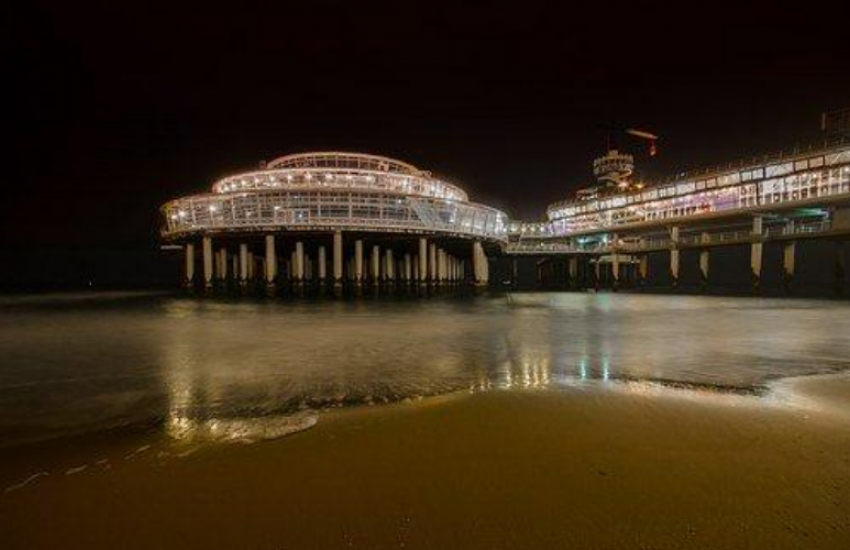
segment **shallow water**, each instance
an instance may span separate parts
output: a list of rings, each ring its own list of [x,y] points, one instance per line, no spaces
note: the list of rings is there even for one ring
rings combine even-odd
[[[0,446],[53,437],[137,424],[161,425],[174,437],[275,437],[313,424],[312,411],[334,406],[402,400],[466,389],[552,387],[595,381],[646,380],[750,392],[779,377],[835,372],[850,367],[850,305],[846,302],[618,294],[538,293],[447,298],[379,300],[221,300],[146,293],[114,293],[0,298]],[[270,420],[286,416],[285,425]]]

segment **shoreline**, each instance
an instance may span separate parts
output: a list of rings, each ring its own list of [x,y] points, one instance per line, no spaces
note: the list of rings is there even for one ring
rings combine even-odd
[[[322,408],[293,411],[259,419],[297,419],[307,413],[318,420],[329,416],[363,408],[388,407],[449,399],[470,394],[510,391],[549,391],[556,392],[568,390],[645,394],[668,399],[717,399],[732,398],[757,399],[752,403],[758,406],[770,405],[795,410],[850,417],[850,368],[841,371],[781,377],[753,386],[741,386],[683,382],[674,380],[619,377],[608,380],[594,379],[584,380],[576,378],[545,386],[518,387],[512,388],[491,384],[486,387],[461,388],[443,393],[406,397],[392,401],[365,401],[357,403],[330,405]],[[128,424],[81,430],[59,435],[39,437],[7,444],[0,443],[0,450],[10,451],[29,448],[51,447],[80,440],[130,437],[147,434],[158,434],[175,443],[181,438],[166,434],[168,424],[174,421],[164,417]],[[288,437],[300,429],[274,437],[262,437],[257,440],[269,440]],[[250,418],[237,418],[223,420],[235,423]],[[221,443],[210,440],[208,444]],[[314,423],[304,429],[312,428]]]
[[[832,413],[833,396],[850,395],[850,374],[783,379],[775,396],[758,397],[628,384],[566,386],[557,388],[460,392],[415,401],[329,410],[311,429],[251,444],[181,445],[148,432],[120,437],[93,435],[85,444],[44,446],[39,468],[27,470],[18,462],[19,471],[4,488],[47,470],[27,485],[0,495],[0,529],[10,548],[58,548],[66,546],[144,548],[349,548],[446,547],[477,548],[587,547],[842,548],[850,538],[850,417]],[[823,395],[830,405],[812,409],[807,404]],[[39,517],[51,517],[51,530],[41,530]],[[14,457],[5,455],[0,464],[13,467]],[[12,452],[23,462],[30,452]],[[798,388],[796,394],[784,394],[786,386]],[[99,519],[109,509],[109,524]]]

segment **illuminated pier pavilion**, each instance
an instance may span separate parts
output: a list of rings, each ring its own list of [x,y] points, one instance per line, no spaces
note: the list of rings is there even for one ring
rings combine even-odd
[[[234,175],[214,182],[211,192],[176,199],[162,206],[164,222],[161,234],[165,244],[185,250],[184,275],[186,285],[221,286],[260,282],[272,286],[284,282],[298,285],[311,284],[444,284],[464,282],[486,285],[489,278],[487,256],[501,251],[507,242],[507,217],[500,211],[468,201],[467,194],[460,188],[404,162],[380,156],[337,152],[323,152],[283,156],[268,163],[258,170]]]
[[[802,241],[828,241],[834,243],[834,277],[839,293],[847,281],[845,242],[850,234],[850,141],[844,136],[820,145],[679,175],[664,181],[643,183],[632,181],[633,158],[613,149],[594,163],[598,185],[579,191],[577,198],[549,205],[546,222],[512,222],[509,227],[510,241],[505,251],[512,257],[538,257],[539,278],[555,278],[572,287],[632,284],[643,285],[649,276],[649,258],[660,254],[668,256],[669,283],[675,286],[679,282],[682,253],[696,252],[701,284],[708,285],[711,251],[723,247],[748,246],[752,283],[757,289],[761,285],[765,245],[780,244],[782,280],[788,289],[794,279],[798,244]],[[555,260],[561,256],[567,260],[557,276]]]

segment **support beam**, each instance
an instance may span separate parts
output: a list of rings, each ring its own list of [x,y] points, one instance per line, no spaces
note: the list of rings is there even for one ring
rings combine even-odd
[[[305,265],[304,243],[299,241],[300,242],[296,242],[295,253],[295,261],[294,272],[295,280],[298,284],[304,281],[306,272]]]
[[[574,255],[569,257],[568,262],[567,270],[568,278],[568,283],[572,288],[576,288],[578,283],[577,279],[578,271],[578,257]]]
[[[754,290],[759,290],[761,285],[761,278],[763,254],[763,220],[761,216],[754,216],[753,221],[751,240],[751,266],[752,282]]]
[[[783,285],[787,293],[791,292],[795,273],[796,251],[796,241],[788,241],[783,244]]]
[[[699,267],[702,287],[705,288],[708,286],[709,276],[709,267],[710,253],[707,248],[702,248],[699,253]]]
[[[385,260],[386,264],[385,271],[385,279],[388,281],[394,281],[395,277],[395,268],[393,255],[393,251],[391,248],[387,248],[385,252]]]
[[[213,277],[213,261],[212,240],[209,236],[204,236],[202,242],[203,268],[204,284],[206,288],[212,287]]]
[[[242,242],[239,246],[239,276],[240,284],[246,284],[249,277],[248,255],[248,245]]]
[[[432,243],[429,246],[428,264],[429,270],[429,280],[432,284],[437,281],[437,249],[436,244]]]
[[[477,241],[473,243],[473,269],[475,284],[481,286],[487,285],[489,277],[486,253],[484,252],[482,244]]]
[[[277,275],[277,264],[275,244],[275,239],[274,235],[265,235],[265,276],[266,284],[270,286],[274,285]]]
[[[354,279],[357,284],[361,284],[364,278],[364,272],[363,241],[358,239],[355,243],[354,268]]]
[[[195,257],[194,243],[187,243],[185,246],[185,255],[184,278],[184,282],[185,286],[190,287],[194,285]]]
[[[334,284],[338,286],[342,284],[343,274],[343,237],[341,231],[335,231],[333,235],[333,274]]]
[[[419,241],[418,266],[417,270],[418,274],[417,278],[419,282],[425,282],[427,278],[427,268],[428,246],[427,239],[421,237]]]
[[[648,282],[649,268],[649,258],[648,254],[642,254],[639,259],[639,266],[638,266],[640,281],[641,286],[645,286]]]
[[[405,253],[404,258],[403,275],[405,282],[409,283],[412,279],[413,274],[412,273],[412,258],[410,253]]]
[[[378,284],[380,276],[380,250],[379,245],[373,245],[371,259],[371,272],[372,280],[373,284]]]
[[[702,232],[700,239],[701,243],[705,246],[699,250],[699,265],[701,284],[703,290],[707,288],[709,280],[709,267],[710,253],[708,247],[707,247],[711,240],[708,232]]]
[[[220,263],[219,278],[222,283],[226,282],[228,277],[228,253],[226,248],[221,248],[219,251],[220,259]]]
[[[670,228],[670,269],[671,283],[674,287],[678,285],[679,274],[680,270],[679,231],[679,226],[674,226]]]

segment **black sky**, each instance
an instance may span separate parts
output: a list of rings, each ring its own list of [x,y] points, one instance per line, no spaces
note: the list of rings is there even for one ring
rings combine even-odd
[[[850,105],[850,63],[846,3],[680,2],[677,8],[649,1],[620,4],[597,2],[311,2],[239,3],[30,3],[5,17],[7,116],[13,169],[3,185],[8,201],[2,219],[2,244],[29,250],[24,272],[39,272],[39,262],[62,256],[76,270],[97,271],[104,260],[67,260],[93,254],[116,258],[123,274],[156,273],[156,208],[170,197],[206,190],[213,179],[285,153],[317,149],[355,150],[395,156],[460,181],[475,199],[527,218],[542,216],[546,204],[588,183],[590,162],[604,144],[596,125],[612,121],[648,128],[662,135],[661,156],[642,164],[646,174],[661,174],[777,149],[816,138],[819,111]]]

